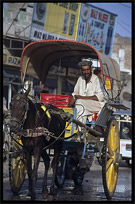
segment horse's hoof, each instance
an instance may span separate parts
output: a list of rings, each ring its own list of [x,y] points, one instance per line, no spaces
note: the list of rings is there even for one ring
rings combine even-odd
[[[36,198],[36,196],[31,196],[31,200],[33,200],[33,202]]]
[[[54,187],[51,187],[50,190],[50,195],[54,195],[53,196],[57,195],[57,193],[58,189]]]
[[[36,192],[35,194],[31,194],[31,200],[35,200],[36,198]]]
[[[31,192],[29,190],[26,196],[28,197],[31,197]]]
[[[42,198],[45,199],[48,197],[48,191],[44,192],[42,192]]]
[[[54,200],[54,196],[53,195],[49,195],[47,199],[47,201],[53,201]]]

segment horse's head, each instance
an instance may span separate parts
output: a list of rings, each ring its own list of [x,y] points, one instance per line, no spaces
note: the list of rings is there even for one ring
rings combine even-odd
[[[14,96],[10,104],[10,111],[11,115],[10,124],[10,128],[12,132],[18,132],[21,128],[26,118],[28,109],[28,97],[27,97],[30,90],[30,85],[28,89],[25,93],[19,93]]]

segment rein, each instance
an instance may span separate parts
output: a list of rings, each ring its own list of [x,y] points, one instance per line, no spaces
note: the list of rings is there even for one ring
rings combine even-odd
[[[72,121],[70,120],[64,130],[62,131],[58,137],[54,137],[57,139],[55,140],[49,145],[43,148],[42,150],[46,149],[55,143],[58,139],[65,140],[66,139],[65,138],[60,138],[65,131],[66,129]],[[67,139],[69,139],[69,136],[68,138],[66,138]],[[70,137],[71,138],[71,135]]]

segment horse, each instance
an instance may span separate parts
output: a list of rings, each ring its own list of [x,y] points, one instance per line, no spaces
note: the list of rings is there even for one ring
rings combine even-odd
[[[13,98],[10,105],[10,114],[11,112],[10,126],[11,132],[19,133],[22,132],[21,140],[22,140],[25,157],[27,165],[28,178],[29,182],[29,190],[28,195],[31,196],[31,200],[36,200],[35,186],[37,178],[37,172],[40,160],[40,155],[43,159],[45,167],[44,176],[42,184],[42,196],[45,200],[49,195],[47,187],[47,177],[50,163],[50,159],[47,153],[46,148],[53,143],[54,153],[54,157],[52,161],[51,166],[53,170],[52,180],[50,190],[50,195],[54,196],[55,188],[55,178],[58,162],[59,156],[62,150],[63,140],[55,139],[60,136],[64,139],[64,134],[66,119],[64,119],[57,114],[53,114],[53,111],[63,113],[64,111],[50,104],[46,110],[46,111],[42,109],[41,102],[33,102],[28,96],[30,89],[30,85],[25,93],[21,92],[16,94]],[[42,127],[46,128],[50,132],[54,134],[56,138],[50,137],[44,134],[40,133],[40,136],[35,137],[31,136],[35,134],[34,130],[41,129]],[[24,136],[23,132],[28,130],[32,131],[31,132],[30,137]],[[34,164],[32,170],[32,154],[34,158]]]

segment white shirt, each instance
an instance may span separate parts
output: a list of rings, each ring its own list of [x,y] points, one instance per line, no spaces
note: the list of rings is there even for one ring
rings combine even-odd
[[[93,96],[93,95],[97,96],[97,97],[99,101],[100,102],[101,102],[105,101],[105,97],[108,95],[106,94],[102,84],[100,82],[99,78],[94,74],[93,73],[90,80],[87,84],[84,77],[82,76],[79,77],[76,84],[74,88],[74,92],[72,94],[73,98],[75,96],[73,95],[89,96]]]

